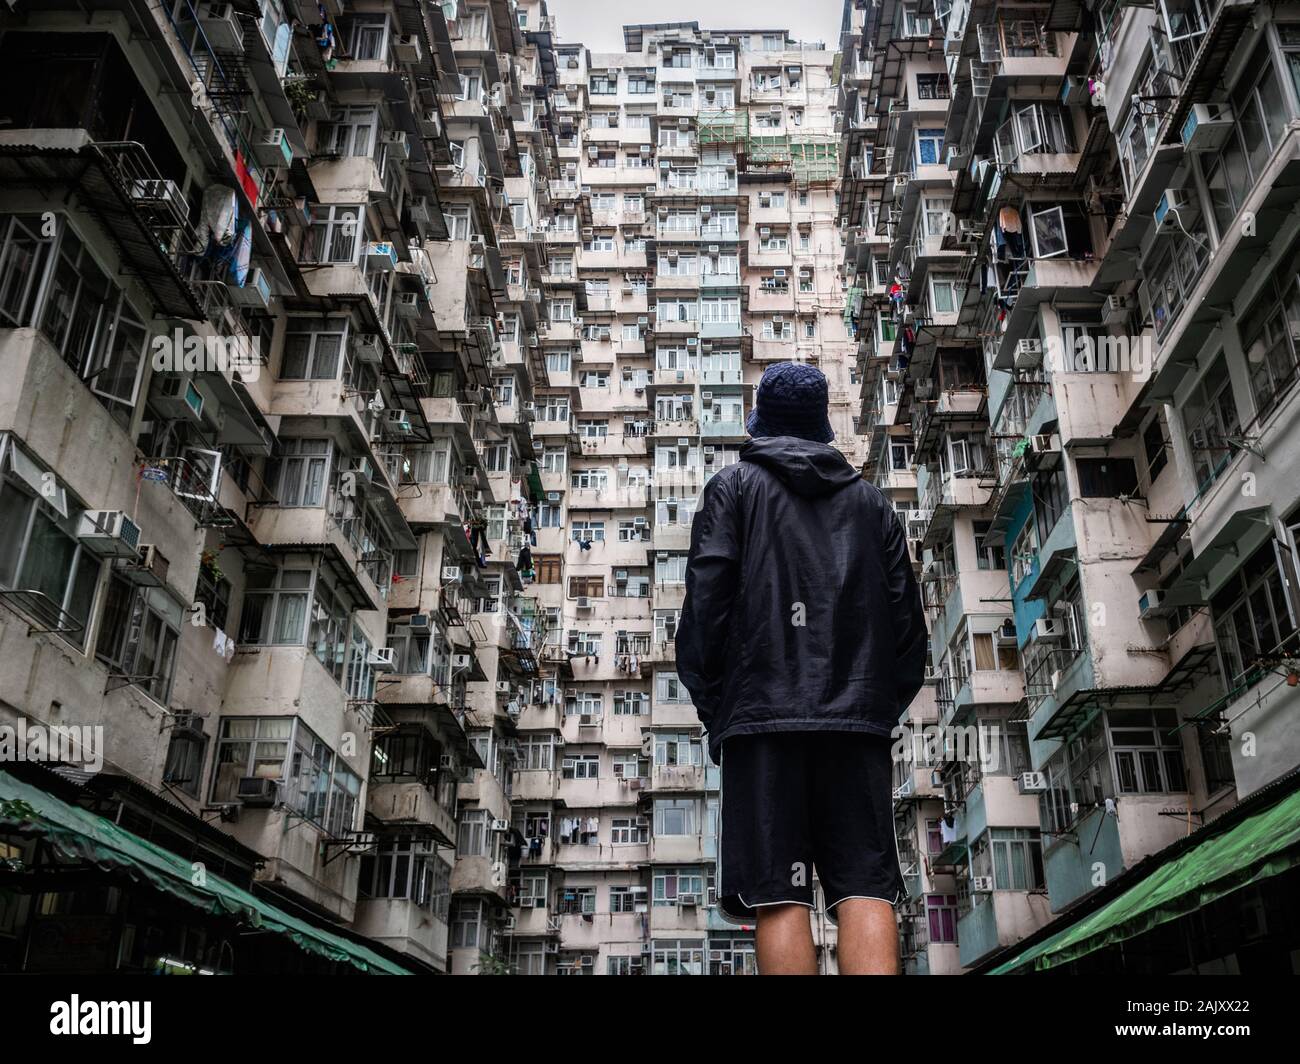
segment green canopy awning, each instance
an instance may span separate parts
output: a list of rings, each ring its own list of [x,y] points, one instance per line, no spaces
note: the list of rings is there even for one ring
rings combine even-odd
[[[101,817],[0,771],[0,831],[31,837],[39,836],[66,856],[86,861],[104,870],[123,874],[191,905],[209,915],[229,918],[248,927],[285,935],[301,949],[339,963],[348,963],[369,974],[412,974],[365,947],[295,917],[210,872],[203,877],[202,885],[194,884],[195,873],[192,862]]]
[[[1090,952],[1131,938],[1201,908],[1230,893],[1295,867],[1300,861],[1300,791],[1294,791],[1275,804],[1204,840],[1160,867],[1106,905],[991,971],[993,975],[1040,971],[1077,960]]]

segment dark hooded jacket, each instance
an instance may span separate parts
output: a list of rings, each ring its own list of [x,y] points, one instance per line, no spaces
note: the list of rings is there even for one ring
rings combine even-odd
[[[741,449],[741,461],[719,472],[707,483],[693,521],[684,606],[676,637],[677,671],[690,692],[716,761],[724,739],[733,735],[785,731],[847,731],[888,735],[922,686],[928,634],[906,539],[895,511],[878,489],[861,478],[835,447],[786,436],[753,439]]]

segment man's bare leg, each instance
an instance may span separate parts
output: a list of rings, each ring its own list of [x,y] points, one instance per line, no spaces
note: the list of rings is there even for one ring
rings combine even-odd
[[[897,975],[899,968],[899,946],[896,919],[893,909],[887,902],[871,899],[855,899],[843,900],[834,910],[838,923],[837,954],[839,974],[848,975]]]
[[[816,959],[811,930],[809,907],[797,904],[783,904],[759,907],[757,911],[756,950],[759,975],[817,975]]]

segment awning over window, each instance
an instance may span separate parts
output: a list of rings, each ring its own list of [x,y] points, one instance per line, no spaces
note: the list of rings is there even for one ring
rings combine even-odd
[[[1232,892],[1287,871],[1300,863],[1300,791],[1294,790],[1274,804],[1209,837],[1176,856],[1104,906],[992,970],[991,974],[1026,974],[1066,964],[1099,949],[1126,940],[1199,909]]]
[[[106,819],[0,772],[0,831],[41,838],[64,855],[89,862],[106,871],[121,873],[189,904],[209,915],[229,918],[250,928],[283,934],[304,950],[335,962],[348,963],[369,974],[411,974],[406,970],[359,944],[298,919],[214,874],[208,873],[202,886],[193,885],[194,872],[191,863],[170,851],[123,829]]]

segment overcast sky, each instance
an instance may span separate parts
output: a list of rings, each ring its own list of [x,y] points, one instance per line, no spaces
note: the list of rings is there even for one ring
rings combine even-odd
[[[633,23],[698,21],[702,29],[786,29],[800,41],[824,41],[833,51],[837,48],[843,5],[843,0],[769,0],[630,0],[547,0],[547,11],[557,18],[559,37],[562,42],[581,42],[593,51],[607,52],[623,50],[622,25]]]

